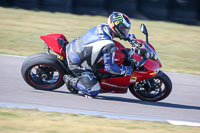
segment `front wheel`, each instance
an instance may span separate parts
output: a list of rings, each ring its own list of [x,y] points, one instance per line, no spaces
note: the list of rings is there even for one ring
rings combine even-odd
[[[42,53],[38,53],[31,56],[26,59],[23,64],[21,70],[22,77],[24,78],[25,82],[31,86],[36,89],[41,90],[51,91],[57,89],[63,85],[64,84],[63,77],[63,76],[65,73],[64,69],[62,67],[58,61],[57,57],[55,55],[51,54]]]
[[[154,102],[162,100],[166,98],[171,93],[172,89],[172,84],[170,78],[163,72],[161,71],[154,77],[153,78],[138,82],[136,84],[129,87],[130,92],[136,97],[142,100],[147,101],[152,101]]]

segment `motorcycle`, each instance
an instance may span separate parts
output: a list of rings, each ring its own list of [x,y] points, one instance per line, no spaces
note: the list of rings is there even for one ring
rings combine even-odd
[[[148,38],[148,32],[146,26],[142,23],[140,28],[142,33],[144,33],[146,37],[146,41],[144,41],[137,39],[138,44],[142,44],[146,50],[154,54],[157,60],[153,60],[146,58],[144,58],[139,55],[135,53],[135,47],[141,47],[137,45],[127,50],[120,42],[114,41],[116,48],[115,59],[115,63],[119,65],[130,65],[133,59],[138,62],[140,67],[132,72],[131,76],[125,75],[114,75],[106,72],[104,68],[103,60],[102,59],[94,69],[94,73],[98,80],[100,84],[101,88],[101,93],[127,93],[128,89],[135,97],[141,100],[148,101],[159,101],[165,99],[171,93],[172,89],[172,84],[170,78],[162,71],[160,69],[162,65],[154,47],[149,43]],[[26,58],[22,65],[21,72],[22,76],[26,83],[33,87],[33,88],[41,90],[52,91],[59,88],[64,84],[63,77],[65,74],[69,74],[73,75],[68,68],[65,50],[66,46],[69,42],[62,34],[51,34],[40,37],[44,42],[47,48],[47,53],[37,53]],[[72,88],[67,89],[76,95],[79,91]],[[54,51],[54,54],[50,53],[50,50]]]

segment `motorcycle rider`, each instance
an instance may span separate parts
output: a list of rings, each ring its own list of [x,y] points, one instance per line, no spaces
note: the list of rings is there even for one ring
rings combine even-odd
[[[129,17],[122,13],[118,12],[114,12],[109,16],[107,24],[101,24],[94,27],[86,32],[85,34],[69,43],[66,48],[66,51],[68,66],[70,70],[75,76],[74,78],[70,75],[64,75],[64,80],[68,88],[68,89],[73,88],[78,90],[82,92],[87,96],[95,97],[99,94],[100,90],[100,86],[98,81],[93,72],[93,68],[98,62],[102,57],[104,60],[104,66],[106,71],[112,74],[123,75],[131,75],[132,70],[132,66],[125,66],[123,65],[119,66],[114,62],[115,48],[116,50],[113,40],[114,37],[124,40],[133,41],[135,38],[134,34],[128,34],[131,27],[131,23]]]

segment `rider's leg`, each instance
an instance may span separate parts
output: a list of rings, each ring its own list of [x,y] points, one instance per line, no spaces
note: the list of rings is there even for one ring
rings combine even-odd
[[[73,77],[69,75],[64,75],[64,80],[68,87],[72,87],[82,92],[87,95],[94,97],[99,94],[100,90],[100,86],[99,83],[94,75],[94,74],[89,71],[86,71],[82,73],[81,76]]]
[[[70,70],[74,75],[75,76],[68,75],[64,75],[64,80],[68,88],[70,87],[74,88],[82,92],[87,95],[94,97],[100,92],[100,86],[98,81],[92,71],[90,66],[84,65],[84,67],[82,67],[83,63],[82,65],[75,63],[73,63],[68,57],[68,66]]]
[[[78,90],[82,91],[84,94],[92,96],[97,96],[100,91],[100,86],[98,81],[94,75],[91,68],[88,64],[86,60],[87,59],[81,59],[79,55],[73,51],[74,46],[76,46],[76,41],[72,41],[71,44],[68,44],[66,53],[67,57],[67,59],[68,67],[73,74],[73,76],[67,75],[64,76],[64,79],[68,87],[72,87],[77,89]]]
[[[90,96],[94,97],[98,95],[100,91],[100,87],[99,83],[93,73],[92,73],[88,71],[84,72],[83,72],[81,76],[79,76],[77,84],[77,88],[85,94]]]

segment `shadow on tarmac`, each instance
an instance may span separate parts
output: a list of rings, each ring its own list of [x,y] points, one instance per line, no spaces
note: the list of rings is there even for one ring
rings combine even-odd
[[[200,107],[198,106],[185,105],[172,103],[162,102],[152,102],[144,101],[137,99],[126,98],[122,97],[112,96],[98,96],[94,99],[103,100],[115,101],[122,102],[135,103],[139,104],[148,105],[154,106],[167,107],[174,108],[187,109],[200,110]],[[72,93],[64,91],[60,91],[56,90],[52,92],[60,93],[71,94],[72,94]],[[84,95],[79,93],[79,94],[76,95],[84,96]]]
[[[105,100],[109,100],[122,102],[135,103],[147,105],[156,106],[165,107],[176,108],[187,109],[191,109],[200,110],[200,107],[199,106],[195,106],[187,105],[178,104],[163,102],[153,102],[143,101],[136,99],[126,98],[122,97],[108,96],[98,96],[97,99]]]

